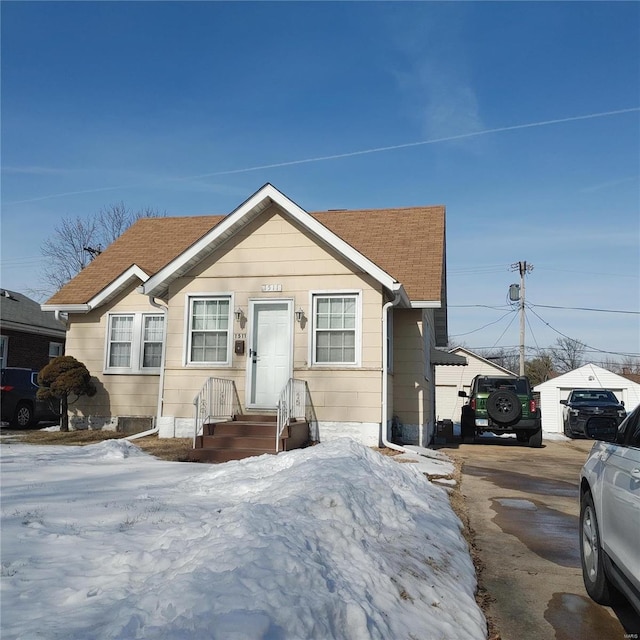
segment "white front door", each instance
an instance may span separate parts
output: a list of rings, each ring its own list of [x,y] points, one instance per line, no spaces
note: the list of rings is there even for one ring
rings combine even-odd
[[[249,391],[248,406],[259,408],[276,408],[280,394],[292,374],[292,318],[291,301],[254,301],[250,303],[251,334],[249,356]]]

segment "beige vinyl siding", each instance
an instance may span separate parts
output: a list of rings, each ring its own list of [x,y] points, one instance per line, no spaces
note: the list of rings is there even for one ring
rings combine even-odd
[[[424,425],[431,421],[430,410],[431,400],[425,375],[426,362],[425,357],[425,347],[423,335],[423,314],[421,310],[414,310],[394,309],[394,344],[393,405],[393,412],[400,419],[401,423],[411,425]]]
[[[232,319],[231,340],[235,334],[244,334],[245,356],[232,355],[231,366],[186,366],[187,296],[207,293],[232,295],[232,311],[240,307],[248,318],[249,300],[292,300],[292,311],[302,308],[306,317],[304,324],[293,323],[293,360],[294,376],[308,381],[315,410],[320,421],[380,422],[381,319],[382,297],[380,285],[367,275],[353,273],[350,266],[328,249],[320,246],[296,225],[279,215],[277,207],[273,207],[190,272],[173,283],[170,289],[164,403],[164,416],[191,417],[193,413],[193,399],[209,376],[234,379],[241,402],[244,407],[250,327]],[[356,292],[361,298],[362,327],[359,366],[323,367],[310,367],[310,343],[313,323],[310,291],[327,292]],[[265,293],[261,287],[267,284],[282,285],[282,291]]]
[[[93,398],[82,397],[75,403],[70,406],[70,413],[81,416],[155,416],[157,408],[159,375],[147,374],[142,375],[128,374],[104,374],[105,357],[108,317],[109,313],[160,313],[150,305],[147,297],[136,293],[134,284],[130,289],[119,296],[111,304],[85,314],[71,314],[69,318],[66,345],[66,352],[85,364],[97,383],[98,393]]]

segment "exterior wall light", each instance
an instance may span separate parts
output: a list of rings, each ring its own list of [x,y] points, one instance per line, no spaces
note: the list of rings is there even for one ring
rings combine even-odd
[[[244,319],[244,315],[243,311],[241,307],[239,307],[235,310],[234,314],[236,321],[240,322]]]
[[[299,308],[299,309],[295,311],[295,318],[298,323],[302,323],[302,322],[305,317],[304,312],[302,308]]]

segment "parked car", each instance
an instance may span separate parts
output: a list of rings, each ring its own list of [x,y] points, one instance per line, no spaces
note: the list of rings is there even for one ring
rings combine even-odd
[[[0,394],[1,418],[3,422],[9,422],[12,426],[23,427],[31,426],[42,420],[58,420],[60,416],[59,408],[49,401],[40,400],[35,396],[38,389],[37,378],[38,372],[30,369],[22,368],[5,368],[0,370]]]
[[[613,604],[619,594],[623,594],[640,615],[640,405],[626,417],[619,426],[612,442],[596,441],[581,471],[580,488],[580,551],[583,577],[586,590],[592,599],[603,605]]]
[[[619,401],[612,391],[604,389],[573,389],[567,399],[559,401],[563,406],[563,424],[565,437],[573,438],[577,435],[586,436],[586,429],[599,431],[601,436],[615,436],[616,430],[618,426],[626,416],[626,411],[623,402]]]
[[[541,415],[534,398],[528,378],[524,376],[486,376],[480,375],[473,378],[469,395],[464,391],[457,392],[460,397],[469,398],[469,402],[462,407],[461,420],[461,434],[464,439],[472,438],[484,432],[491,432],[497,434],[514,433],[519,442],[527,443],[533,447],[540,447],[542,443]]]

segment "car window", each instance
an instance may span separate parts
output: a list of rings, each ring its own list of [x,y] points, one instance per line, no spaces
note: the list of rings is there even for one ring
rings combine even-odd
[[[483,378],[478,381],[478,392],[490,393],[496,390],[509,390],[519,394],[528,395],[528,390],[527,381],[523,379],[493,378]]]
[[[636,447],[640,447],[640,406],[634,410],[620,426],[621,433],[619,433],[619,436],[623,436],[617,441],[629,446]]]

